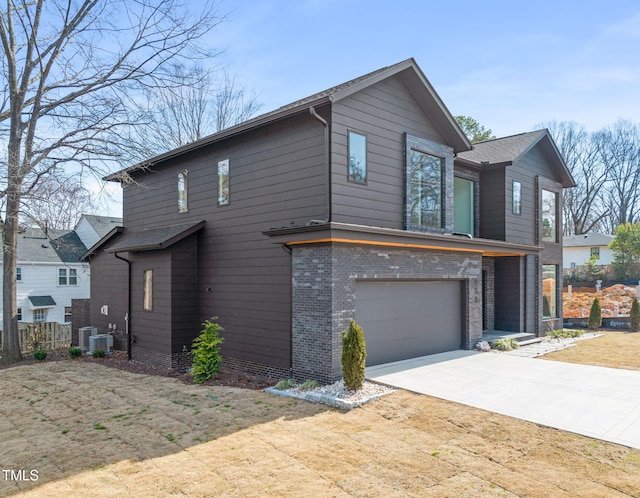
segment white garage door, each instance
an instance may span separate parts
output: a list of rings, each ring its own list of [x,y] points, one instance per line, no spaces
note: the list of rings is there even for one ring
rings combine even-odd
[[[356,321],[363,327],[367,349],[367,366],[374,365],[453,350],[460,349],[462,340],[462,285],[460,281],[423,281],[401,282],[360,281],[356,283]]]

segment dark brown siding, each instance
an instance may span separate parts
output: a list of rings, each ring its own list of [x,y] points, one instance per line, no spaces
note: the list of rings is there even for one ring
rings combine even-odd
[[[91,326],[97,327],[99,333],[108,333],[110,324],[116,324],[116,330],[122,333],[126,331],[126,324],[125,317],[128,310],[128,267],[126,262],[118,259],[111,253],[106,253],[102,251],[90,260],[91,276],[91,304]],[[107,305],[107,316],[100,311]],[[121,255],[126,258],[127,254]]]
[[[404,163],[403,156],[405,132],[419,137],[443,143],[443,139],[429,119],[421,109],[405,85],[397,77],[381,82],[335,104],[332,115],[332,193],[333,221],[399,229],[403,228],[404,192]],[[354,130],[367,135],[367,185],[347,182],[347,130]]]
[[[199,316],[198,293],[206,290],[200,289],[197,268],[198,257],[197,250],[197,236],[193,235],[171,247],[171,264],[172,284],[171,288],[172,326],[172,353],[178,353],[185,350],[190,351],[193,340],[199,333],[201,321]]]
[[[138,177],[138,183],[124,187],[124,225],[131,230],[202,220],[207,223],[198,236],[198,308],[197,325],[216,315],[224,330],[223,356],[286,368],[290,366],[291,282],[290,255],[279,246],[272,244],[261,232],[271,228],[305,224],[312,219],[323,219],[326,215],[324,180],[324,130],[322,124],[307,112],[261,129],[190,154],[160,166],[154,171]],[[230,205],[217,206],[217,162],[229,158],[230,180]],[[177,213],[177,174],[188,169],[188,213]],[[328,120],[327,110],[317,109]],[[136,316],[142,312],[136,307]]]
[[[507,208],[507,203],[505,197],[505,174],[503,169],[483,171],[481,175],[480,200],[480,237],[497,240],[505,240],[505,211]]]
[[[522,296],[524,289],[524,285],[521,266],[523,261],[518,257],[503,257],[495,259],[495,326],[496,330],[517,332],[523,331],[522,326],[523,315],[524,309]]]

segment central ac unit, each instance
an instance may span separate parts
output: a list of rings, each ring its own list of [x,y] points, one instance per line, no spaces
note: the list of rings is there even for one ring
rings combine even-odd
[[[113,346],[113,336],[108,334],[99,334],[97,335],[93,335],[89,337],[89,353],[92,353],[97,350],[102,350],[108,353]]]
[[[94,336],[98,334],[98,328],[89,326],[87,327],[82,327],[77,330],[79,331],[78,338],[78,345],[80,349],[85,350],[89,349],[89,337]]]

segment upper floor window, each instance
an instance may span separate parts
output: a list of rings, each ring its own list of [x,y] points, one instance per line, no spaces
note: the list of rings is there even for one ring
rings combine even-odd
[[[21,267],[17,267],[16,270],[16,281],[20,282],[21,280],[22,282],[22,271]]]
[[[520,215],[522,207],[522,183],[519,181],[512,181],[512,213]]]
[[[70,286],[74,286],[78,284],[77,270],[72,268],[66,269],[68,268],[61,268],[58,272],[58,285],[63,286],[69,285]]]
[[[348,180],[357,183],[366,183],[367,177],[367,155],[366,151],[367,145],[367,138],[364,134],[349,130],[348,133]]]
[[[475,203],[474,196],[475,186],[474,181],[454,176],[454,231],[459,233],[469,234],[474,235]]]
[[[188,211],[187,204],[187,170],[178,174],[178,210],[180,213]]]
[[[453,176],[453,150],[446,145],[407,134],[405,146],[405,229],[412,230],[439,233],[452,232],[454,228],[453,211],[454,213],[453,198],[454,183]],[[452,191],[447,195],[448,190]]]
[[[218,205],[228,205],[230,201],[229,176],[229,161],[230,160],[226,159],[218,162]]]
[[[556,219],[557,221],[557,193],[542,189],[542,240],[546,242],[558,242],[557,227]]]
[[[597,259],[601,258],[600,257],[600,248],[598,247],[591,247],[590,249],[590,253],[591,257],[595,257]]]

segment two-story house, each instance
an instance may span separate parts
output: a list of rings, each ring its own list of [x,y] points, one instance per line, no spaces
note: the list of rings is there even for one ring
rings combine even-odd
[[[341,334],[355,318],[364,328],[370,365],[451,350],[473,348],[485,330],[543,333],[561,322],[561,191],[574,183],[546,129],[472,146],[413,58],[311,96],[107,177],[123,184],[124,229],[114,230],[91,248],[86,257],[91,263],[91,321],[103,331],[112,323],[131,333],[131,357],[173,368],[188,364],[191,344],[203,321],[216,315],[225,329],[222,353],[227,366],[279,377],[292,376],[328,382],[341,378]]]

